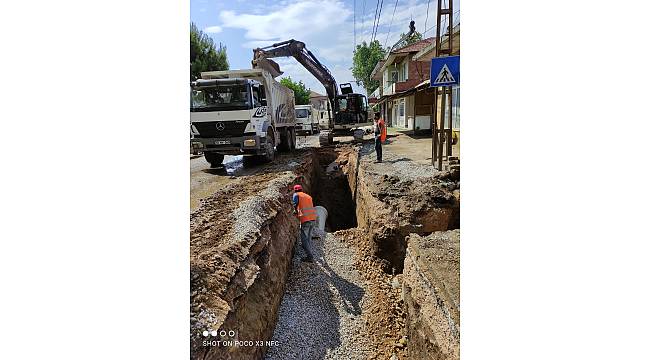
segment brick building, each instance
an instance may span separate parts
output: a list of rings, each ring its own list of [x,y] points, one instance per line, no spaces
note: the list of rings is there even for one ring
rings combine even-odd
[[[428,38],[404,47],[391,51],[386,58],[378,63],[371,74],[372,79],[381,81],[381,85],[370,97],[378,98],[377,102],[380,111],[389,126],[404,129],[416,129],[421,127],[416,116],[416,100],[412,90],[429,78],[430,61],[417,61],[413,57],[420,51],[433,43],[434,38]]]

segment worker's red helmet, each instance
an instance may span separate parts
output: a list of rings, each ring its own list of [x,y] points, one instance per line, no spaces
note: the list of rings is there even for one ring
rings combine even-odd
[[[297,184],[298,185],[294,185],[293,190],[296,191],[301,191],[303,190],[301,185]]]

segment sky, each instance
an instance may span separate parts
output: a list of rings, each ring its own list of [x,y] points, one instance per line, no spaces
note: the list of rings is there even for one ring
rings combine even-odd
[[[230,69],[247,69],[251,67],[252,49],[291,39],[300,40],[332,73],[338,84],[351,82],[356,93],[366,92],[354,82],[351,70],[354,45],[371,39],[376,10],[381,6],[381,13],[375,38],[384,46],[389,47],[399,39],[399,35],[408,31],[408,26],[411,19],[415,20],[416,30],[424,34],[426,38],[435,36],[437,0],[291,0],[190,0],[190,18],[196,25],[214,39],[215,43],[226,46]],[[292,57],[274,59],[280,66],[284,76],[290,76],[294,81],[302,80],[308,88],[325,95],[324,87]],[[458,18],[459,2],[454,0],[454,18]]]

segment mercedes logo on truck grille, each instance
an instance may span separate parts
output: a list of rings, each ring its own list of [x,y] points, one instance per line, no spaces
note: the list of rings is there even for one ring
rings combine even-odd
[[[216,129],[219,131],[223,131],[225,129],[225,125],[221,122],[218,122],[216,125]]]

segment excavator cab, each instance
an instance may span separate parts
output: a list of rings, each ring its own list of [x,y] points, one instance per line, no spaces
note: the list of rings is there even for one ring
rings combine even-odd
[[[368,109],[367,100],[365,96],[361,94],[350,93],[337,96],[337,109],[335,109],[334,122],[335,127],[339,125],[352,126],[368,122]]]

